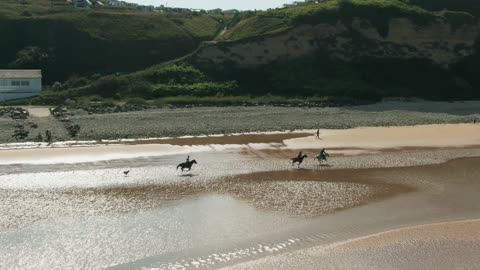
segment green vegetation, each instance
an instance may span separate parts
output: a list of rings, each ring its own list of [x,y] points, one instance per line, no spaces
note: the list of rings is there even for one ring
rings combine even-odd
[[[470,70],[471,73],[460,76],[457,72],[458,68],[452,69],[444,68],[422,59],[413,59],[407,60],[391,58],[378,58],[362,59],[352,62],[345,62],[333,59],[322,52],[312,56],[290,60],[284,59],[253,69],[232,69],[222,75],[229,79],[234,79],[238,81],[240,88],[245,90],[248,94],[263,95],[269,94],[294,98],[299,97],[325,96],[338,98],[377,101],[384,97],[417,97],[437,100],[480,99],[480,92],[476,90],[480,85],[473,74],[479,62],[471,61],[462,65],[465,70]]]
[[[473,18],[470,14],[463,12],[435,12],[426,10],[414,5],[411,5],[400,0],[329,0],[319,4],[309,4],[299,5],[281,9],[273,10],[251,14],[246,18],[238,23],[223,35],[223,39],[235,40],[267,34],[272,34],[283,31],[302,24],[313,24],[326,23],[335,24],[340,21],[349,26],[354,18],[367,18],[379,31],[384,37],[388,32],[388,24],[390,19],[396,17],[402,17],[411,19],[418,25],[426,24],[435,19],[453,20],[458,23],[461,22],[472,22]]]
[[[418,6],[423,8],[427,10],[438,11],[446,10],[467,12],[477,17],[480,17],[480,2],[476,0],[444,0],[440,1],[436,0],[401,0],[406,3]]]
[[[239,87],[235,81],[216,81],[209,79],[209,77],[198,69],[188,64],[171,64],[155,66],[142,71],[121,76],[110,75],[96,79],[89,78],[73,77],[62,85],[49,90],[43,91],[41,96],[33,98],[29,100],[12,101],[7,104],[21,104],[26,102],[37,105],[49,105],[54,104],[58,105],[71,103],[84,105],[91,104],[113,105],[122,104],[126,101],[130,103],[139,103],[139,99],[145,99],[152,100],[160,98],[183,96],[196,97],[209,97],[213,96],[218,97],[240,94]]]
[[[136,106],[191,105],[252,105],[259,104],[310,105],[353,104],[365,101],[377,101],[384,97],[416,97],[447,100],[480,98],[480,81],[477,73],[480,68],[480,40],[474,54],[449,67],[440,66],[423,58],[407,59],[391,57],[366,57],[354,54],[366,46],[376,46],[363,36],[353,34],[344,37],[352,44],[352,60],[344,61],[335,58],[321,46],[314,55],[298,58],[280,58],[266,65],[255,67],[239,67],[227,62],[219,66],[196,66],[189,57],[177,58],[192,52],[203,40],[212,40],[226,24],[229,28],[219,39],[237,40],[258,39],[302,25],[324,23],[335,24],[340,21],[348,28],[354,18],[365,18],[384,36],[388,35],[390,19],[396,17],[408,18],[421,27],[435,20],[447,21],[456,28],[466,24],[476,24],[477,17],[460,8],[449,10],[428,8],[412,0],[330,0],[317,4],[307,4],[260,12],[242,12],[232,18],[219,14],[145,13],[130,9],[101,9],[77,11],[67,7],[49,7],[28,1],[24,10],[18,1],[7,0],[4,9],[0,11],[0,35],[9,37],[9,41],[0,45],[0,62],[6,67],[43,69],[46,81],[53,86],[39,96],[26,101],[12,101],[8,104],[65,104],[78,107],[93,106],[116,107],[126,105]],[[227,48],[230,43],[220,43]],[[454,48],[459,52],[464,48]]]
[[[238,81],[240,88],[251,94],[262,95],[266,94],[299,97],[318,96],[350,97],[358,99],[377,100],[383,97],[399,96],[410,97],[420,97],[430,99],[467,99],[480,98],[480,83],[474,73],[480,69],[478,56],[480,52],[479,41],[475,54],[464,59],[461,63],[448,67],[443,67],[424,59],[406,59],[382,57],[363,57],[355,54],[362,51],[365,46],[377,46],[361,35],[353,35],[356,31],[351,31],[352,35],[344,37],[351,40],[353,61],[342,61],[331,57],[326,50],[319,49],[315,56],[293,59],[281,59],[269,64],[255,68],[242,68],[227,64],[221,67],[211,67],[209,72],[219,78]],[[410,18],[419,28],[436,20],[443,20],[451,24],[454,30],[466,24],[475,26],[477,18],[461,9],[448,10],[436,9],[427,10],[400,0],[331,0],[318,4],[304,4],[281,9],[247,14],[222,37],[241,41],[261,39],[266,35],[277,33],[300,25],[325,23],[334,24],[341,22],[348,28],[354,18],[364,18],[384,36],[388,35],[390,18]],[[440,6],[443,1],[435,1]]]
[[[82,107],[95,106],[105,106],[110,107],[124,104],[161,106],[166,104],[181,105],[256,105],[262,104],[271,105],[277,104],[296,105],[315,104],[319,105],[348,104],[377,101],[384,97],[418,97],[443,100],[480,98],[478,91],[474,91],[469,82],[446,69],[434,65],[426,60],[414,59],[410,60],[388,59],[366,59],[353,63],[339,62],[323,54],[319,53],[314,56],[290,60],[285,59],[254,69],[231,69],[226,74],[215,71],[202,71],[188,64],[172,64],[155,66],[142,71],[122,76],[107,76],[91,82],[84,78],[77,78],[67,83],[73,85],[86,80],[87,84],[74,88],[44,91],[42,95],[29,100],[30,104],[44,105],[63,104]],[[15,105],[26,101],[13,101],[8,104]]]
[[[49,0],[1,0],[0,5],[0,35],[8,38],[8,42],[1,42],[0,47],[0,68],[42,68],[44,72],[44,83],[51,84],[56,81],[63,81],[74,74],[89,75],[97,73],[108,74],[138,70],[164,61],[171,60],[191,52],[203,41],[213,39],[229,18],[221,14],[144,12],[126,8],[97,8],[89,10],[80,10],[67,6],[53,6]]]
[[[183,106],[193,105],[202,106],[252,106],[265,105],[298,106],[326,106],[343,105],[347,104],[352,105],[357,105],[367,101],[363,100],[355,100],[351,98],[327,97],[297,97],[295,98],[283,96],[274,96],[270,95],[258,96],[243,95],[241,96],[214,96],[204,97],[182,96],[161,98],[153,101],[153,104],[159,105],[163,105],[167,104]]]
[[[285,30],[289,29],[288,19],[260,15],[258,16],[250,17],[242,20],[238,23],[221,37],[221,39],[226,40],[234,40],[252,36],[259,36],[265,34],[271,34],[281,32]]]

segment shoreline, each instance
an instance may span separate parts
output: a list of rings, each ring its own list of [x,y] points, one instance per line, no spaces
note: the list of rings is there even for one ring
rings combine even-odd
[[[258,246],[246,246],[238,249],[214,250],[195,253],[195,256],[172,262],[168,257],[154,256],[115,266],[110,269],[126,269],[131,266],[138,266],[164,269],[173,265],[181,265],[188,269],[190,265],[207,266],[210,262],[217,269],[297,269],[299,264],[301,269],[332,269],[342,264],[341,259],[335,260],[327,267],[321,264],[327,259],[332,259],[325,250],[346,247],[359,240],[368,240],[375,236],[382,236],[426,227],[437,224],[449,224],[453,221],[460,222],[479,219],[477,210],[465,208],[470,203],[468,199],[464,201],[465,197],[478,197],[474,191],[457,191],[458,186],[465,186],[464,180],[477,182],[475,176],[471,175],[466,179],[457,179],[453,180],[451,176],[460,176],[457,170],[452,172],[451,168],[470,169],[477,177],[480,170],[475,166],[480,160],[479,157],[454,160],[441,164],[400,168],[391,168],[369,169],[359,171],[354,169],[344,170],[343,173],[367,176],[375,184],[406,184],[419,188],[377,200],[370,198],[367,203],[360,203],[355,206],[328,213],[322,213],[313,218],[302,212],[313,223],[299,235],[282,237]],[[281,204],[274,202],[277,194],[289,194],[280,189],[268,190],[268,184],[253,188],[260,191],[252,197],[237,197],[243,201],[247,201],[261,211],[288,212],[290,216],[303,217],[289,209],[294,205],[303,211],[311,209],[309,204],[294,196],[282,199],[287,201]],[[241,175],[237,179],[265,182],[271,181],[263,177],[270,177],[277,187],[283,183],[294,182],[295,190],[309,180],[300,174],[316,173],[312,171],[296,170]],[[439,207],[435,201],[443,198],[445,193],[449,201],[455,201],[455,205],[436,213],[430,213],[429,208]],[[345,175],[338,171],[322,172],[321,177],[331,180],[328,174],[335,175],[341,182]],[[437,230],[437,234],[427,239],[427,244],[431,244],[433,251],[438,251],[435,240],[443,233]],[[451,234],[453,248],[462,251],[463,242],[459,242],[448,228],[446,232]],[[433,178],[424,182],[410,177],[425,173]],[[411,245],[411,237],[398,237],[398,245]],[[385,209],[398,211],[395,219],[385,218]],[[440,184],[454,189],[445,191],[429,186],[433,184]],[[379,252],[393,241],[380,241],[374,247],[380,247]],[[395,253],[387,253],[391,249],[385,248],[384,258],[395,259]],[[316,191],[311,187],[304,187],[307,191],[301,198]],[[470,236],[469,231],[463,230],[464,239]],[[388,264],[373,269],[389,269]],[[238,257],[231,258],[231,253],[239,253]],[[290,181],[290,174],[299,176]],[[480,235],[477,229],[475,236],[480,240]],[[366,248],[365,255],[372,250]],[[402,208],[418,207],[415,209],[402,209]],[[355,268],[353,263],[348,269]],[[320,200],[320,205],[327,203]],[[480,221],[475,226],[480,228]],[[480,251],[480,244],[475,251]],[[363,182],[362,177],[356,181]],[[253,193],[247,189],[247,194]],[[368,260],[363,262],[368,266]],[[451,212],[454,208],[458,212]],[[315,181],[322,182],[321,178]]]
[[[273,255],[218,268],[224,270],[257,269],[272,269],[281,265],[289,269],[294,265],[303,269],[329,269],[341,266],[350,269],[363,269],[368,266],[368,269],[388,269],[393,268],[426,269],[447,269],[458,268],[460,264],[462,269],[475,269],[480,261],[476,255],[480,250],[480,219],[476,218],[419,224],[386,230],[320,246],[314,246]],[[409,254],[409,260],[405,262],[404,257]],[[458,248],[452,255],[450,249]],[[437,239],[440,234],[442,239]],[[394,253],[389,251],[395,249]]]
[[[297,129],[293,130],[276,130],[260,132],[261,131],[220,134],[188,135],[173,137],[128,138],[97,140],[77,140],[57,141],[50,143],[29,141],[25,142],[0,143],[0,151],[6,150],[52,148],[87,147],[119,145],[168,144],[178,146],[190,146],[214,144],[218,144],[222,145],[233,144],[264,143],[282,143],[286,140],[303,138],[304,140],[315,136],[317,129]],[[386,136],[396,135],[399,141],[405,141],[405,137],[411,141],[412,135],[421,136],[427,136],[423,133],[432,129],[437,129],[434,133],[449,131],[445,137],[462,135],[465,130],[454,131],[447,128],[473,129],[471,130],[480,131],[480,125],[468,123],[457,123],[455,124],[447,123],[445,124],[425,124],[393,126],[361,126],[350,128],[339,129],[331,128],[319,128],[320,132],[320,140],[324,140],[324,136],[330,137],[335,136],[340,137],[335,139],[336,142],[348,143],[344,139],[352,136],[351,131],[356,132],[355,136],[366,136],[371,130],[387,132]],[[443,146],[440,141],[437,144],[425,146],[406,145],[401,143],[397,146],[390,144],[388,148],[402,147],[433,148],[439,148]],[[456,143],[459,147],[480,146],[480,136],[475,138],[475,143],[468,144],[464,143]],[[371,144],[363,148],[385,148],[384,146],[374,146]],[[340,149],[346,145],[340,146],[330,145],[330,148]],[[361,146],[351,146],[354,148],[362,148]],[[296,141],[297,145],[301,145],[300,141]],[[463,139],[456,136],[455,140]],[[376,138],[369,138],[369,140],[378,138],[378,133]],[[410,132],[411,131],[416,132],[413,134],[404,131]],[[377,139],[376,144],[380,142]],[[398,130],[400,133],[395,134]]]
[[[263,132],[275,130],[330,129],[344,129],[364,126],[377,127],[459,123],[472,123],[474,119],[480,119],[480,102],[439,102],[418,101],[414,102],[385,102],[369,105],[349,107],[305,108],[262,106],[258,107],[215,107],[164,109],[154,109],[143,111],[106,114],[89,114],[84,111],[72,111],[73,115],[68,117],[69,121],[64,122],[52,117],[35,117],[43,115],[33,110],[30,117],[23,121],[14,120],[7,117],[0,117],[0,143],[14,143],[19,141],[12,137],[18,124],[23,125],[28,133],[26,141],[35,141],[48,130],[53,134],[53,141],[69,141],[73,140],[90,141],[144,138],[178,137],[188,135],[245,133],[254,132]],[[74,139],[68,131],[67,126],[80,125],[80,131]]]
[[[18,143],[8,143],[0,144],[0,151],[7,150],[32,149],[52,149],[59,148],[82,147],[89,147],[117,145],[135,145],[158,144],[168,144],[178,146],[209,145],[207,144],[219,144],[223,145],[228,144],[263,143],[280,143],[287,139],[304,137],[310,135],[311,130],[296,130],[292,131],[286,130],[284,131],[252,132],[224,134],[213,134],[193,136],[194,135],[188,135],[177,137],[164,137],[144,138],[128,139],[124,138],[115,140],[68,141],[59,141],[51,143],[26,142]]]
[[[462,219],[458,220],[439,222],[427,223],[423,224],[408,226],[388,230],[363,236],[335,243],[328,246],[322,247],[325,249],[329,249],[334,248],[356,242],[382,236],[389,234],[400,233],[406,231],[412,230],[423,229],[431,227],[452,225],[470,223],[478,223],[480,226],[480,219]]]
[[[423,125],[399,127],[367,127],[348,129],[320,129],[320,139],[315,139],[315,130],[279,131],[275,132],[236,134],[229,135],[187,136],[176,138],[169,138],[142,140],[125,140],[82,143],[77,142],[65,143],[43,147],[33,148],[19,147],[16,143],[9,148],[0,149],[0,165],[17,164],[35,164],[76,163],[175,155],[183,155],[218,152],[235,152],[245,155],[260,156],[264,158],[288,158],[295,155],[297,151],[306,151],[312,155],[325,147],[333,157],[364,155],[410,151],[425,151],[467,149],[472,149],[480,147],[480,125],[464,124],[444,124],[442,125]]]
[[[208,259],[218,267],[245,263],[266,262],[265,268],[278,269],[265,255],[281,258],[293,252],[306,252],[320,246],[404,226],[466,218],[478,218],[480,207],[478,201],[480,146],[474,146],[479,138],[478,127],[470,125],[437,125],[387,128],[365,128],[325,131],[322,140],[300,133],[298,138],[283,138],[284,134],[258,135],[258,143],[242,144],[211,144],[194,146],[163,144],[113,145],[87,147],[10,150],[0,151],[0,193],[4,232],[0,238],[13,248],[3,249],[0,259],[10,265],[21,258],[13,250],[25,250],[29,260],[48,258],[41,269],[48,269],[53,262],[71,266],[82,264],[109,266],[126,264],[183,265],[203,264]],[[333,146],[344,140],[346,148],[332,150],[329,162],[323,166],[310,159],[315,147]],[[309,158],[301,168],[292,167],[288,159],[297,152],[296,147],[309,147]],[[175,170],[178,163],[184,161],[187,154],[199,162],[191,173],[181,173]],[[59,237],[76,246],[69,246],[70,253],[58,253],[56,241]],[[21,244],[23,240],[41,243],[41,247],[31,250]],[[214,142],[223,143],[232,138],[214,137]],[[54,233],[41,236],[34,232],[44,229]],[[114,247],[115,254],[104,254],[105,247]],[[86,259],[79,255],[91,250],[91,257]],[[418,148],[419,144],[434,147],[428,150]],[[290,247],[284,243],[298,238]],[[369,147],[378,141],[381,148]],[[279,140],[273,143],[263,143],[273,138]],[[127,177],[124,170],[132,170]],[[192,258],[192,249],[198,257]],[[314,257],[313,262],[324,261]],[[251,138],[240,135],[237,139]],[[200,224],[193,228],[187,224]],[[126,258],[122,254],[135,254]]]

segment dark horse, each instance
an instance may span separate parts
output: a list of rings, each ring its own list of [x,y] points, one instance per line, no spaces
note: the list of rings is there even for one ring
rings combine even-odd
[[[305,155],[299,157],[291,158],[292,162],[292,166],[296,163],[298,163],[298,166],[299,168],[305,158],[307,158],[307,157],[306,153]]]
[[[187,169],[187,171],[190,171],[193,165],[193,164],[197,164],[196,160],[193,160],[191,161],[179,164],[177,167],[177,171],[179,167],[180,169],[181,167],[181,169],[183,173],[184,169]]]
[[[328,162],[327,158],[329,157],[329,154],[325,152],[322,156],[322,154],[320,154],[316,156],[315,155],[314,161],[316,158],[319,162],[320,164],[323,161]]]

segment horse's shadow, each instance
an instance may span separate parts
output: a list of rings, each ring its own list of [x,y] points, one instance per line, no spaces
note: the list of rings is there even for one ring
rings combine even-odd
[[[194,177],[199,175],[197,174],[190,173],[187,173],[179,175],[179,177]]]
[[[317,164],[317,167],[332,167],[332,165],[330,164]]]

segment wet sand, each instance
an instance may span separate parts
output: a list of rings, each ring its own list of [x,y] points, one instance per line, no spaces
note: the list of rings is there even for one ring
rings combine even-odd
[[[371,177],[377,173],[372,170],[338,170],[326,171],[319,175],[318,171],[308,170],[263,172],[221,178],[215,181],[201,183],[189,182],[187,173],[187,179],[173,183],[162,184],[134,185],[114,187],[76,189],[65,190],[57,189],[47,192],[43,190],[0,190],[0,200],[3,206],[0,210],[0,231],[23,228],[36,222],[56,216],[73,216],[107,214],[118,214],[158,208],[169,203],[187,198],[200,197],[210,193],[227,195],[249,204],[261,211],[274,211],[291,216],[308,217],[314,217],[378,201],[401,194],[414,191],[416,187],[400,184],[374,181]],[[16,213],[23,213],[15,218],[8,218],[17,215]],[[94,200],[102,204],[91,203]]]
[[[185,137],[166,139],[140,140],[136,140],[125,143],[129,145],[148,144],[165,144],[185,146],[203,145],[218,144],[216,145],[239,144],[256,144],[260,143],[269,144],[283,144],[284,139],[285,140],[306,137],[311,133],[301,132],[286,132],[258,134],[244,134],[226,135],[195,137]]]
[[[235,197],[253,204],[256,208],[268,211],[282,211],[292,215],[307,217],[313,217],[342,210],[348,208],[370,203],[405,193],[412,192],[416,190],[414,186],[376,181],[371,176],[379,173],[374,170],[353,170],[349,169],[339,170],[327,170],[320,173],[316,170],[299,170],[261,172],[226,178],[228,184],[223,189]]]
[[[243,269],[473,269],[478,269],[480,262],[480,220],[461,221],[431,224],[410,227],[384,232],[321,247],[312,248],[265,258],[227,268],[232,270]]]
[[[150,269],[168,269],[176,267],[188,269],[229,266],[233,269],[365,269],[372,265],[373,269],[404,269],[403,265],[407,265],[408,269],[450,269],[454,268],[475,269],[477,258],[473,256],[478,250],[478,236],[477,225],[460,228],[447,228],[446,233],[442,228],[435,230],[425,227],[431,233],[415,232],[416,226],[410,231],[410,227],[424,224],[469,218],[479,218],[480,208],[478,193],[480,189],[480,158],[468,158],[454,160],[443,164],[398,168],[319,171],[299,170],[268,173],[258,173],[234,177],[237,187],[233,188],[233,196],[252,205],[264,213],[275,212],[284,213],[297,218],[306,217],[310,225],[306,227],[299,226],[300,234],[285,234],[282,241],[225,250],[208,252],[182,260],[174,260],[154,257],[150,259],[121,265],[111,269],[129,269],[135,265]],[[336,209],[330,213],[323,212],[326,206],[332,206],[341,199],[344,204],[356,198],[355,192],[338,193],[330,186],[319,192],[316,185],[303,185],[307,179],[321,183],[344,183],[346,176],[347,182],[368,183],[377,187],[384,186],[398,192],[392,196],[383,197],[370,196],[367,204],[361,204],[352,208]],[[361,249],[355,246],[349,249],[350,253],[337,249],[329,251],[330,247],[369,237],[380,232],[389,232],[393,230],[401,230],[407,227],[407,233],[400,234],[394,241],[387,237],[381,238],[371,244],[372,248]],[[448,255],[452,257],[444,268],[442,260],[430,259]],[[256,185],[238,188],[242,181],[260,183]],[[474,241],[463,242],[470,235]],[[408,257],[413,259],[407,263],[403,260]],[[422,239],[417,237],[422,235],[426,236]],[[275,185],[269,186],[271,180]],[[461,236],[457,237],[459,231]]]
[[[343,130],[321,130],[321,141],[315,138],[313,130],[272,134],[248,134],[232,136],[218,136],[152,140],[125,141],[97,143],[87,143],[83,145],[76,143],[53,145],[49,147],[34,149],[18,149],[0,150],[0,164],[33,163],[66,163],[90,161],[110,160],[114,159],[194,153],[210,151],[218,151],[243,148],[243,152],[253,154],[260,150],[272,157],[276,157],[296,154],[295,151],[301,150],[308,151],[312,155],[317,154],[319,149],[326,148],[334,154],[349,155],[374,153],[380,151],[395,151],[402,149],[472,148],[480,145],[480,125],[463,124],[455,125],[435,125],[379,128],[375,127]]]
[[[398,229],[388,230],[350,238],[340,241],[271,256],[225,268],[234,270],[243,269],[478,269],[480,248],[480,219],[476,219],[408,226],[397,224]],[[456,159],[443,164],[402,168],[356,170],[360,178],[365,174],[372,182],[385,181],[391,183],[401,183],[407,186],[416,186],[418,194],[430,194],[428,198],[440,207],[460,210],[478,207],[478,195],[480,191],[480,158]],[[389,215],[393,215],[400,209],[391,209]],[[478,212],[470,217],[478,218]],[[425,223],[435,219],[424,219]],[[416,207],[426,207],[420,204]]]
[[[141,268],[178,269],[233,267],[240,269],[296,269],[301,266],[306,269],[331,268],[368,268],[371,259],[377,269],[401,267],[395,250],[400,250],[401,257],[416,256],[414,263],[426,261],[422,256],[434,256],[441,248],[444,239],[449,253],[455,257],[450,265],[459,268],[472,268],[469,252],[479,250],[476,241],[465,243],[466,238],[478,239],[478,224],[457,225],[452,229],[427,227],[431,233],[415,233],[417,225],[450,221],[480,218],[480,152],[476,125],[446,126],[403,127],[401,132],[414,135],[397,136],[398,130],[390,133],[382,129],[332,131],[345,140],[342,151],[333,154],[329,162],[320,166],[309,159],[300,170],[290,165],[288,158],[300,147],[311,149],[325,145],[336,146],[337,135],[320,140],[296,134],[276,134],[272,137],[259,136],[234,138],[239,144],[227,144],[231,138],[221,137],[202,142],[216,144],[190,146],[165,144],[117,145],[53,149],[0,150],[0,185],[0,243],[0,264],[13,269],[50,269],[61,265],[63,269],[137,269]],[[184,154],[192,154],[200,160],[191,173],[175,172],[176,165],[184,160]],[[444,128],[461,133],[457,140]],[[443,265],[425,264],[423,268],[434,268]],[[131,174],[126,178],[122,171],[131,168]],[[367,139],[378,139],[380,148]],[[201,139],[184,143],[202,143]],[[431,127],[435,132],[423,132]],[[374,235],[385,232],[379,239]],[[256,143],[245,144],[255,138]],[[422,148],[419,141],[430,148]],[[349,248],[350,243],[356,243],[354,248]],[[358,135],[366,131],[369,136]]]

